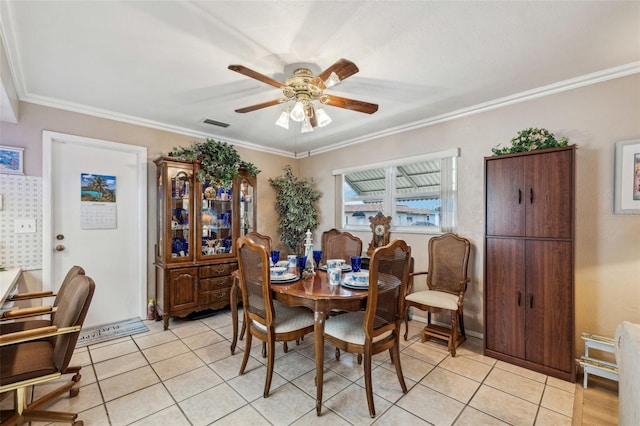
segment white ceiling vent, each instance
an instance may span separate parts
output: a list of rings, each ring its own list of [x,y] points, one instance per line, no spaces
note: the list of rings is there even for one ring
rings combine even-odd
[[[221,127],[225,128],[229,126],[229,124],[214,120],[212,119],[206,118],[203,120],[203,124],[204,123]]]

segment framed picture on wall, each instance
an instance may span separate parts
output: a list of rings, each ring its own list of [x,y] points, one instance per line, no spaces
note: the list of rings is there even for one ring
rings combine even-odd
[[[24,149],[20,148],[4,146],[0,146],[0,173],[17,174],[24,174],[23,163],[23,155]]]
[[[621,141],[616,143],[615,159],[614,214],[640,214],[640,139],[635,140]]]

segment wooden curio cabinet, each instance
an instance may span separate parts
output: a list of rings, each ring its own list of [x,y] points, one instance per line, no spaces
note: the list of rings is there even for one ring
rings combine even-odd
[[[232,282],[231,273],[238,268],[236,249],[236,242],[239,237],[256,229],[256,179],[242,170],[230,189],[217,188],[198,182],[198,163],[163,157],[155,161],[157,168],[157,243],[155,249],[156,289],[156,318],[163,320],[166,330],[170,316],[183,317],[202,310],[223,308],[229,304],[229,295]]]
[[[565,380],[575,381],[574,338],[574,170],[575,146],[485,158],[485,176],[486,216],[484,280],[484,354]]]

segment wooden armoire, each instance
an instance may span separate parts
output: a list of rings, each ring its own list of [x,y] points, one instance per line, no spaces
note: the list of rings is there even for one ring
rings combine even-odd
[[[486,210],[484,272],[484,353],[488,356],[569,381],[575,382],[574,339],[574,188],[575,146],[489,157],[485,157],[485,206]]]

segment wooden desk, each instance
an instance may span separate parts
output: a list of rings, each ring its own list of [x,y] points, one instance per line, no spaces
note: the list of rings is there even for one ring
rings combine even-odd
[[[316,407],[317,415],[321,414],[323,383],[324,345],[324,331],[325,321],[329,312],[334,309],[351,311],[355,311],[365,308],[368,290],[353,290],[340,286],[329,286],[327,272],[318,270],[312,279],[299,280],[293,283],[279,284],[275,283],[271,284],[275,299],[290,306],[304,306],[314,310],[314,343],[316,367],[316,380],[317,388]],[[237,339],[237,288],[240,279],[239,272],[234,271],[234,281],[231,292],[231,305],[234,333],[231,348],[233,354]]]

